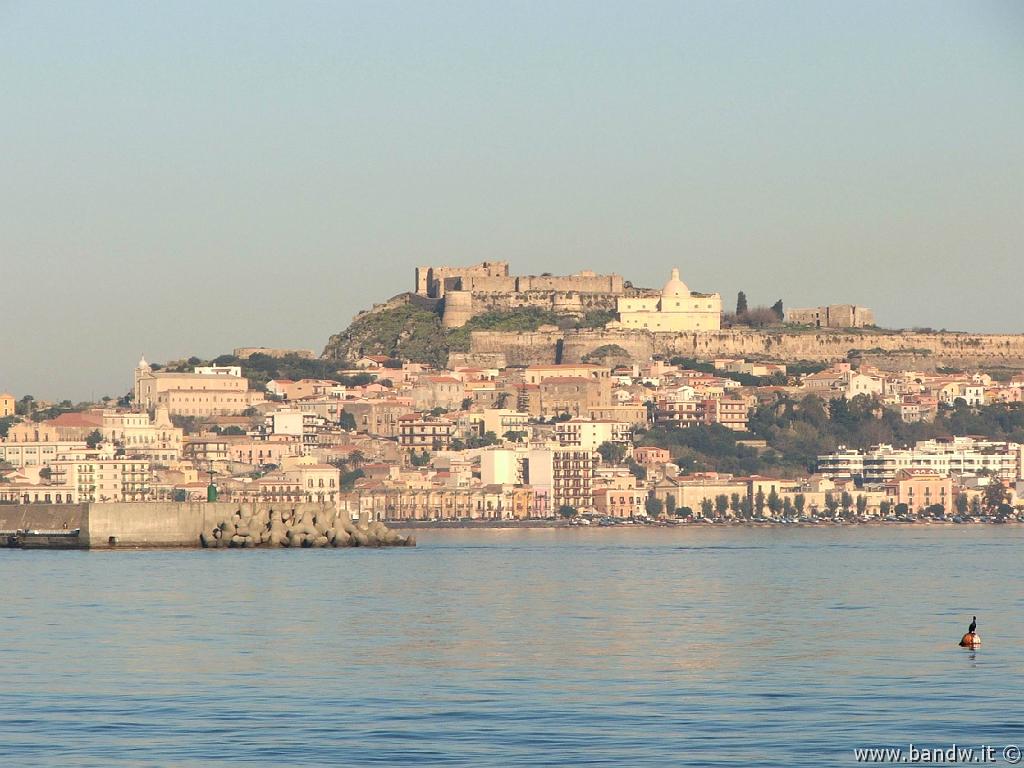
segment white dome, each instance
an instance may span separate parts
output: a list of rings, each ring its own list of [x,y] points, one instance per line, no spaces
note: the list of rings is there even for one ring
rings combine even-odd
[[[687,285],[680,280],[679,275],[679,269],[673,268],[671,272],[671,276],[669,280],[665,285],[662,293],[663,297],[684,297],[689,298],[691,293]]]

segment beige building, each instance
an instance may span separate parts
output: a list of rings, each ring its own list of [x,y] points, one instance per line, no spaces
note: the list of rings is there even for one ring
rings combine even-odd
[[[680,278],[678,269],[673,269],[669,280],[665,285],[660,296],[637,297],[619,297],[618,302],[619,325],[624,328],[634,328],[657,332],[708,331],[719,330],[721,326],[722,300],[719,293],[705,294],[692,292]]]
[[[103,412],[103,424],[101,430],[104,440],[124,449],[127,456],[147,458],[154,463],[168,464],[178,461],[182,455],[183,430],[173,425],[164,406],[156,407],[155,417],[151,420],[147,413],[108,410]]]
[[[816,327],[841,328],[860,327],[874,325],[875,321],[873,311],[867,308],[849,304],[840,304],[809,308],[786,309],[785,314],[785,321],[791,324],[808,325]]]
[[[6,393],[0,393],[0,418],[2,418],[15,415],[15,408],[16,402],[13,395],[5,392]]]
[[[216,415],[240,414],[249,408],[264,401],[263,393],[249,390],[248,380],[241,376],[238,367],[197,369],[192,373],[154,371],[143,357],[134,372],[134,395],[136,407],[148,411],[154,411],[159,405],[165,407],[169,415],[194,416],[202,417]]]
[[[102,457],[92,455],[56,461],[50,464],[52,485],[74,489],[76,503],[93,502],[145,501],[151,499],[150,480],[150,461],[116,458],[109,455]]]
[[[449,448],[456,429],[455,424],[447,419],[412,413],[399,417],[399,428],[398,440],[401,447],[436,451],[445,450]]]
[[[344,411],[351,414],[356,421],[356,432],[377,436],[395,438],[399,437],[399,418],[413,411],[409,400],[378,399],[374,400],[344,401]]]

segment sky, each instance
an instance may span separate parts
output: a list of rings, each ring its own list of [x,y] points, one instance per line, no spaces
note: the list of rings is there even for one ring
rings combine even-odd
[[[126,393],[137,358],[211,357],[242,345],[321,348],[362,309],[412,288],[414,266],[508,260],[514,273],[618,272],[638,285],[661,286],[675,265],[693,290],[721,292],[728,308],[743,289],[752,306],[782,300],[791,307],[850,302],[872,307],[881,326],[1024,332],[1024,5],[1019,2],[481,2],[51,2],[0,0],[0,391],[71,400]]]

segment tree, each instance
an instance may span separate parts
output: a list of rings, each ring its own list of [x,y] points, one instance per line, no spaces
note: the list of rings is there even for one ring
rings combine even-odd
[[[982,504],[980,496],[976,495],[971,498],[970,504],[970,508],[971,516],[976,517],[980,516],[982,512]]]
[[[783,507],[782,501],[776,491],[772,489],[767,498],[767,507],[774,517]]]
[[[674,516],[676,509],[676,500],[673,494],[670,493],[666,495],[665,504],[665,512],[667,516]]]
[[[365,462],[365,456],[360,450],[356,450],[349,454],[349,460],[355,467]]]
[[[662,513],[664,506],[663,502],[655,496],[649,496],[645,502],[645,510],[650,517],[659,517]]]
[[[858,516],[864,516],[866,512],[868,503],[866,498],[863,494],[859,494],[856,498],[856,509]]]
[[[473,397],[467,397],[462,400],[460,410],[465,411],[469,410],[473,403]]]
[[[736,309],[735,315],[739,316],[744,315],[748,310],[747,298],[744,291],[739,291],[737,296]]]
[[[172,501],[180,503],[188,501],[188,492],[184,489],[174,489],[172,492]]]
[[[706,497],[701,500],[701,511],[702,517],[706,518],[710,518],[712,515],[714,507],[711,499]]]
[[[937,503],[928,506],[925,511],[932,517],[936,519],[942,519],[945,515],[945,507],[941,504]]]
[[[32,395],[24,395],[15,405],[15,415],[27,415],[31,414],[35,407],[34,398]]]
[[[784,517],[789,518],[794,516],[795,509],[793,503],[788,496],[783,499],[783,513]]]
[[[343,411],[339,419],[339,425],[341,429],[348,431],[355,431],[357,427],[356,421],[354,416],[351,412]]]
[[[758,490],[754,498],[754,507],[758,517],[763,517],[766,499],[765,495],[761,489]]]
[[[575,517],[578,515],[577,509],[569,505],[562,505],[559,507],[558,514],[559,516],[567,519]]]
[[[231,425],[227,427],[222,431],[222,435],[232,435],[236,436],[245,434],[245,431],[240,427],[236,425]]]
[[[892,506],[890,500],[884,499],[879,502],[879,512],[881,516],[886,517],[890,512]]]
[[[799,493],[794,496],[794,506],[796,511],[799,516],[803,515],[806,503],[806,499],[803,493]]]
[[[735,516],[739,517],[741,510],[741,501],[739,493],[732,493],[730,497],[729,507]]]
[[[365,477],[365,472],[360,467],[353,470],[342,472],[340,483],[342,490],[351,490],[358,479]]]
[[[969,500],[965,492],[961,492],[956,495],[955,501],[955,505],[958,515],[963,516],[967,514],[969,507]]]
[[[993,514],[998,507],[1006,501],[1008,494],[1007,490],[999,479],[994,477],[989,479],[989,484],[985,487],[984,494],[984,508],[988,514]]]
[[[505,440],[512,442],[523,442],[527,434],[527,432],[519,430],[507,430],[503,436]]]
[[[724,517],[729,507],[729,499],[725,494],[716,495],[715,502],[715,512],[718,517]]]
[[[627,462],[627,466],[630,472],[637,480],[644,481],[647,477],[647,471],[645,467],[639,464],[631,458]]]
[[[410,454],[410,461],[413,466],[418,467],[426,466],[430,461],[431,456],[429,452],[424,449],[421,453],[414,451]]]
[[[851,494],[846,491],[842,491],[840,498],[840,505],[843,509],[848,511],[853,504],[853,498]]]
[[[895,507],[895,512],[898,516],[903,517],[908,515],[910,510],[906,503],[898,503]]]
[[[827,493],[825,497],[825,505],[830,515],[834,516],[839,505],[838,501],[832,493]]]
[[[103,437],[99,430],[93,430],[86,438],[86,444],[89,449],[95,449],[99,444],[103,442]]]
[[[784,320],[785,315],[784,311],[783,302],[780,298],[778,301],[774,303],[771,307],[772,312],[775,314],[779,321]]]
[[[625,456],[626,450],[622,444],[605,441],[598,446],[597,450],[605,464],[620,464]]]

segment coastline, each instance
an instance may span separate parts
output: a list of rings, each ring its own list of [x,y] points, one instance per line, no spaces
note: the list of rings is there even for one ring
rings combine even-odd
[[[392,530],[484,530],[521,529],[639,529],[643,530],[655,528],[683,529],[690,528],[852,528],[861,526],[902,528],[941,527],[945,528],[1006,525],[1015,526],[1022,524],[1020,520],[999,521],[982,519],[957,522],[950,520],[907,520],[901,521],[873,520],[836,522],[829,520],[788,522],[736,520],[685,522],[652,521],[646,523],[620,522],[608,524],[594,523],[587,526],[563,520],[530,519],[524,520],[488,520],[387,520],[383,522]]]

